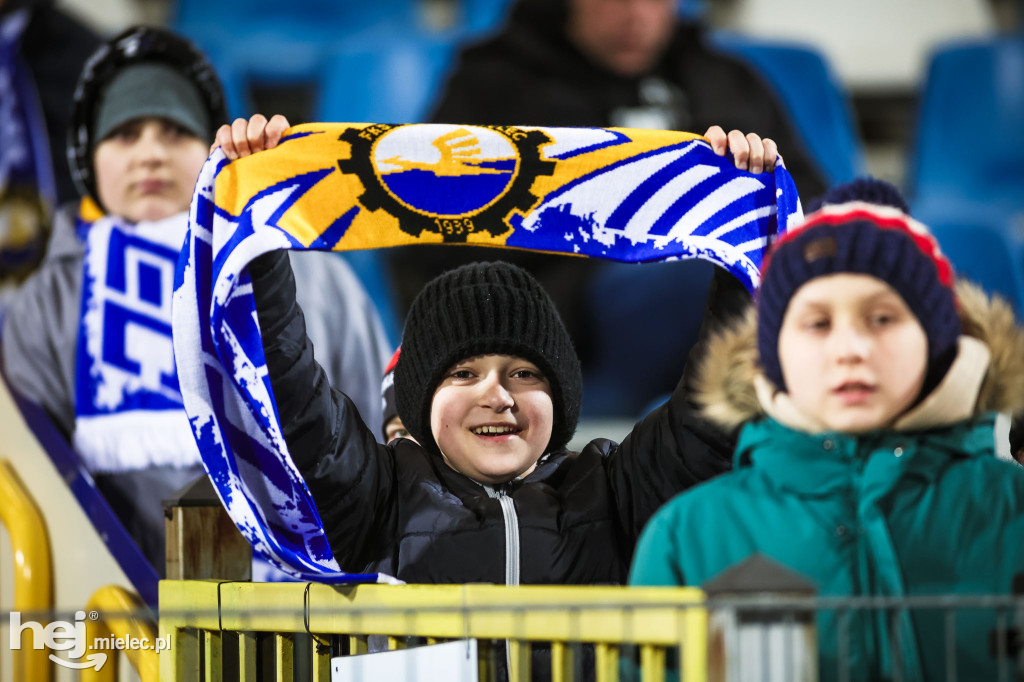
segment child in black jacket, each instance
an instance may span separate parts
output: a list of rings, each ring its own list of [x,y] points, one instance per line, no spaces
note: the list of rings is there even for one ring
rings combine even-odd
[[[445,273],[425,286],[408,313],[394,380],[399,415],[412,437],[380,445],[345,394],[332,390],[306,336],[302,314],[295,301],[294,278],[285,252],[272,252],[249,265],[270,378],[288,447],[312,494],[338,565],[348,572],[384,572],[417,583],[582,584],[623,584],[638,535],[654,511],[675,494],[728,469],[733,439],[706,424],[693,412],[683,380],[668,402],[641,421],[621,443],[595,439],[577,453],[565,448],[576,428],[581,396],[580,368],[572,342],[548,295],[527,272],[505,263],[473,264]],[[288,125],[282,117],[257,117],[220,128],[216,142],[231,159],[275,145]],[[715,127],[707,134],[718,154],[730,147],[739,166],[771,170],[778,154],[772,142]],[[749,299],[744,289],[723,271],[713,292],[717,309],[725,298]]]

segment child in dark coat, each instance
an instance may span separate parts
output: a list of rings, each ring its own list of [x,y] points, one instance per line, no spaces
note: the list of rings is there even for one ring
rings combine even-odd
[[[705,423],[690,406],[686,383],[682,380],[669,401],[640,422],[621,443],[596,438],[577,452],[566,448],[576,429],[581,397],[581,372],[574,346],[549,296],[528,272],[506,263],[470,264],[436,277],[421,292],[409,310],[394,378],[397,412],[412,438],[398,438],[381,446],[346,396],[332,389],[314,357],[295,298],[293,274],[285,251],[261,255],[249,268],[270,379],[288,449],[314,498],[334,556],[343,571],[386,573],[412,583],[623,584],[638,535],[654,511],[675,494],[728,469],[732,438]],[[230,159],[276,144],[287,123],[277,116],[265,126],[238,121],[220,131],[217,141]],[[716,130],[709,132],[720,154],[731,145],[738,162],[772,170],[776,153],[772,142]]]
[[[334,554],[343,571],[388,573],[409,582],[429,583],[583,584],[624,582],[635,542],[648,517],[674,494],[727,470],[732,438],[711,427],[692,411],[684,381],[668,402],[637,425],[621,444],[598,438],[576,453],[567,449],[579,416],[581,383],[579,363],[570,338],[550,298],[530,274],[510,264],[472,264],[446,273],[425,286],[408,314],[393,382],[398,412],[411,437],[380,446],[345,395],[333,390],[313,356],[295,298],[293,277],[286,252],[272,252],[249,265],[270,378],[288,448],[313,495]],[[269,121],[261,117],[221,127],[216,142],[230,159],[275,146],[289,124],[277,115]],[[772,141],[715,128],[707,133],[717,153],[733,152],[737,165],[772,171],[778,154]]]

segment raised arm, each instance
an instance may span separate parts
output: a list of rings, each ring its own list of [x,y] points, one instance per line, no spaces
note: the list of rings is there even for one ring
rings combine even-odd
[[[251,263],[249,267],[268,371],[282,429],[290,453],[312,494],[336,559],[344,571],[362,571],[377,555],[377,549],[390,535],[394,520],[393,457],[389,448],[377,443],[372,432],[365,426],[356,407],[348,396],[331,388],[324,370],[313,357],[313,347],[306,334],[304,316],[295,299],[295,282],[286,251],[277,251],[262,256]]]
[[[681,378],[669,400],[637,424],[616,450],[610,452],[607,465],[610,479],[629,542],[636,543],[644,526],[656,510],[676,494],[730,469],[737,434],[723,432],[698,416],[697,409],[691,398],[692,377],[717,332],[743,315],[752,301],[750,295],[738,279],[722,268],[716,268],[707,299],[699,338],[691,351]],[[720,126],[712,126],[705,134],[717,154],[732,153],[737,167],[755,172],[772,172],[779,151],[771,140],[735,131],[727,134]]]
[[[691,397],[691,377],[714,333],[745,310],[751,299],[743,285],[725,270],[717,269],[706,303],[704,318],[699,339],[691,352],[682,376],[669,400],[638,423],[617,448],[610,451],[606,467],[629,544],[635,544],[644,526],[657,509],[678,493],[731,469],[737,434],[724,432],[700,417]]]
[[[315,501],[334,555],[343,571],[361,571],[378,556],[378,548],[387,545],[394,526],[393,453],[377,443],[372,431],[364,424],[357,409],[347,395],[332,388],[324,370],[313,356],[313,346],[307,335],[304,314],[296,300],[295,278],[287,251],[273,251],[254,260],[248,265],[266,362],[280,422],[287,446]],[[230,158],[238,158],[276,146],[288,124],[280,115],[269,120],[262,116],[221,127],[216,142]]]

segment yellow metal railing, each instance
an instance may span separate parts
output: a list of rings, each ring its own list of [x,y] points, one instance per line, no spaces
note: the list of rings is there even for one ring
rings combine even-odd
[[[95,592],[85,608],[87,612],[99,614],[97,620],[87,620],[87,641],[94,650],[98,639],[105,639],[110,646],[101,647],[108,656],[106,663],[98,670],[87,668],[81,671],[80,682],[114,682],[119,679],[119,661],[118,650],[123,651],[142,682],[159,682],[159,665],[157,651],[157,625],[155,620],[146,616],[147,610],[138,595],[119,586],[110,585],[101,588]],[[112,645],[115,639],[124,644],[121,648]]]
[[[51,610],[53,605],[53,580],[52,557],[46,525],[40,510],[8,461],[4,458],[0,463],[0,521],[8,528],[14,559],[14,611],[37,614]],[[30,642],[26,647],[24,640],[21,649],[12,651],[13,679],[43,682],[52,679],[53,667],[48,658],[50,652],[45,649],[35,649]]]
[[[704,682],[707,668],[707,616],[704,593],[695,588],[644,588],[565,586],[417,585],[394,586],[368,585],[345,587],[318,584],[163,581],[160,586],[160,637],[170,644],[160,655],[160,680],[168,682],[194,678],[199,669],[199,679],[210,682],[222,679],[223,648],[227,638],[236,638],[239,662],[238,679],[255,680],[258,633],[274,637],[274,671],[263,678],[291,682],[295,634],[308,631],[322,640],[331,635],[349,636],[351,653],[365,653],[369,634],[388,636],[390,648],[400,648],[400,637],[426,637],[428,642],[475,638],[483,642],[509,640],[512,680],[530,680],[530,644],[544,642],[551,644],[552,682],[572,680],[574,643],[594,644],[597,682],[613,682],[619,679],[619,650],[624,644],[639,647],[642,682],[664,682],[667,650],[679,649],[682,682]],[[330,679],[328,653],[313,653],[313,680]]]

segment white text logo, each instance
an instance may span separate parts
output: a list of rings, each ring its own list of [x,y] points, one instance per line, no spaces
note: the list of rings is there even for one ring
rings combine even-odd
[[[50,654],[49,659],[61,666],[77,669],[93,668],[98,672],[106,662],[108,657],[106,653],[89,653],[83,661],[79,661],[88,650],[153,650],[160,651],[169,648],[169,638],[156,638],[151,642],[150,638],[124,637],[94,637],[91,647],[87,641],[85,621],[87,614],[83,611],[77,611],[74,622],[54,621],[46,625],[33,621],[22,622],[20,612],[10,612],[10,650],[20,650],[22,646],[22,637],[25,630],[32,633],[32,648],[66,652],[67,660]],[[95,610],[89,613],[89,620],[97,620],[99,615]]]

